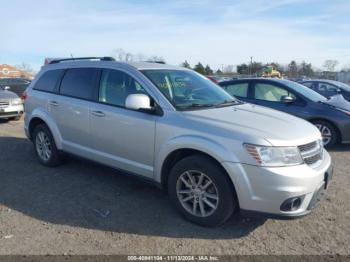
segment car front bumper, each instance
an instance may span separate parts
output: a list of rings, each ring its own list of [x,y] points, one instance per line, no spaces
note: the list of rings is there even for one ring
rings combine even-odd
[[[15,117],[23,114],[24,110],[24,109],[23,105],[9,105],[11,106],[4,107],[0,107],[0,118],[6,118]]]
[[[262,167],[238,163],[224,162],[223,165],[228,172],[234,184],[238,198],[241,211],[244,214],[258,214],[266,217],[283,218],[290,218],[303,216],[311,212],[325,192],[333,173],[333,168],[329,154],[325,151],[323,160],[317,167],[313,168],[305,164],[296,166],[284,167]],[[282,207],[284,202],[290,199],[296,199],[300,197],[300,204],[296,209],[284,211]]]

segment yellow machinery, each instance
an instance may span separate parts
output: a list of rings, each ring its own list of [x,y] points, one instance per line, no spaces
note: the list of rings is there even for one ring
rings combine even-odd
[[[262,71],[262,75],[261,75],[262,77],[273,78],[281,78],[281,73],[279,71],[275,70],[273,66],[272,65],[268,65],[264,67]]]

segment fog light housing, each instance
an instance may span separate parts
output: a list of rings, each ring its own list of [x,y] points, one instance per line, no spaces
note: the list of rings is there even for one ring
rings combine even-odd
[[[280,210],[283,211],[287,212],[290,211],[294,211],[300,208],[301,205],[304,198],[304,196],[299,196],[297,197],[293,197],[286,200],[281,204]]]

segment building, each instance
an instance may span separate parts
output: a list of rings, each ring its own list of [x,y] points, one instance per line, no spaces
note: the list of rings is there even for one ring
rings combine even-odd
[[[13,66],[5,64],[0,64],[0,78],[21,78],[32,79],[33,77],[30,73],[20,70]]]
[[[337,75],[336,80],[341,82],[348,83],[349,85],[350,81],[350,71],[341,71],[343,72],[338,72]]]

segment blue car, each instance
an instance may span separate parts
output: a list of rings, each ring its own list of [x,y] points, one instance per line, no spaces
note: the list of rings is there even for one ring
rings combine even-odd
[[[329,147],[339,143],[350,143],[350,103],[344,99],[341,95],[332,96],[331,98],[327,98],[303,85],[288,80],[257,78],[247,78],[249,79],[232,80],[219,83],[227,92],[241,100],[246,102],[268,107],[288,113],[302,118],[309,121],[319,128],[322,134],[324,145]]]
[[[306,80],[298,82],[306,86],[320,94],[328,98],[337,94],[341,94],[346,100],[350,101],[350,86],[344,83],[338,81],[321,79],[318,79],[314,80]]]

